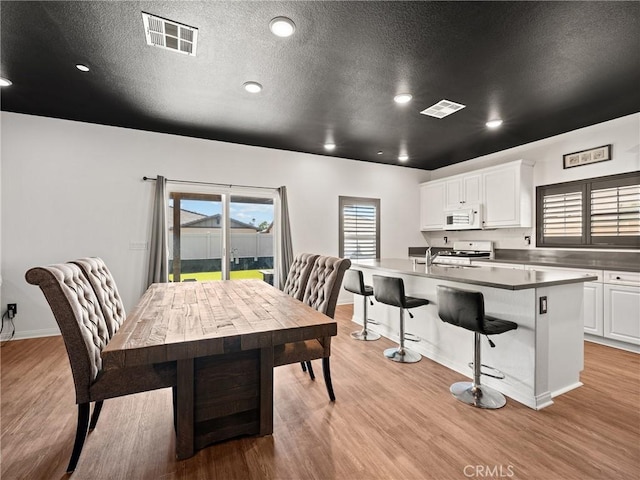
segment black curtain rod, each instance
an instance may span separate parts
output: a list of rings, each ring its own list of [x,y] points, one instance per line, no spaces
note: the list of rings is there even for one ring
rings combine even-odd
[[[239,185],[219,183],[209,182],[196,181],[180,180],[170,179],[166,179],[167,182],[178,183],[191,184],[208,185],[230,187],[228,188],[235,187],[249,188],[260,189],[277,190],[277,188],[271,187],[257,186],[243,185]],[[143,181],[155,181],[158,179],[151,177],[143,176]]]

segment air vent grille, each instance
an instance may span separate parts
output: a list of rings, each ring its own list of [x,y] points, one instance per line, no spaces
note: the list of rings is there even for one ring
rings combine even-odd
[[[444,99],[435,104],[420,112],[422,114],[430,116],[441,119],[458,111],[466,107],[464,105]]]
[[[173,21],[142,12],[143,22],[147,44],[158,47],[192,56],[196,56],[196,49],[198,29]]]

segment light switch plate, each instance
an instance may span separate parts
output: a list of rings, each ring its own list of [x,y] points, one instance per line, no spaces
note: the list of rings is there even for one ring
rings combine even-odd
[[[539,298],[539,313],[542,314],[546,314],[547,312],[548,307],[547,302],[547,296],[542,296],[540,297]]]

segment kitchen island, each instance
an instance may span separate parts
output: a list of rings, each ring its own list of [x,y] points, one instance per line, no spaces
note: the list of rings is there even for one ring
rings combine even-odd
[[[497,348],[490,348],[486,341],[482,340],[482,363],[500,370],[505,376],[503,381],[483,375],[481,382],[534,409],[541,409],[554,403],[552,398],[581,386],[580,373],[583,368],[583,282],[595,280],[593,276],[562,272],[548,272],[502,269],[490,267],[458,267],[418,264],[408,259],[353,260],[351,269],[362,269],[366,284],[373,285],[372,274],[403,277],[407,295],[427,298],[431,302],[428,306],[412,309],[413,318],[405,318],[407,332],[417,336],[419,341],[407,341],[406,346],[428,358],[469,377],[473,375],[468,363],[473,359],[473,332],[445,323],[438,317],[436,287],[442,285],[483,292],[485,302],[485,311],[487,315],[518,323],[518,329],[492,338]],[[379,323],[368,327],[388,338],[398,341],[399,317],[398,309],[376,302],[369,310],[369,317]],[[362,302],[355,301],[353,321],[363,324],[363,309]],[[412,368],[410,364],[401,368]]]

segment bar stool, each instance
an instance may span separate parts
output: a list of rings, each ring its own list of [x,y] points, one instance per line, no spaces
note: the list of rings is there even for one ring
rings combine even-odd
[[[364,284],[363,274],[362,271],[349,269],[345,273],[343,284],[344,289],[354,294],[362,296],[364,309],[363,308],[364,318],[363,329],[351,333],[351,337],[357,340],[368,341],[378,340],[380,336],[378,333],[367,330],[368,316],[368,305],[370,301],[373,306],[370,297],[374,295],[373,287]]]
[[[414,318],[409,309],[429,304],[428,300],[423,298],[411,297],[405,295],[404,284],[402,278],[373,275],[374,291],[374,296],[378,302],[393,306],[400,308],[400,328],[399,343],[398,347],[387,349],[384,351],[384,355],[391,360],[402,363],[414,363],[420,361],[422,356],[418,353],[404,347],[405,336],[404,327],[404,310],[407,309],[410,317]]]
[[[498,391],[487,386],[481,385],[480,376],[485,375],[500,379],[504,378],[503,374],[495,369],[481,364],[481,354],[480,335],[486,335],[491,347],[495,347],[494,343],[489,339],[488,335],[495,335],[517,329],[517,323],[486,316],[484,312],[484,300],[482,292],[469,291],[441,285],[437,286],[438,312],[439,317],[445,322],[474,332],[473,382],[456,382],[449,388],[454,397],[463,402],[476,407],[488,409],[497,409],[503,407],[506,403],[506,398]],[[482,372],[483,366],[497,372],[498,376]]]

